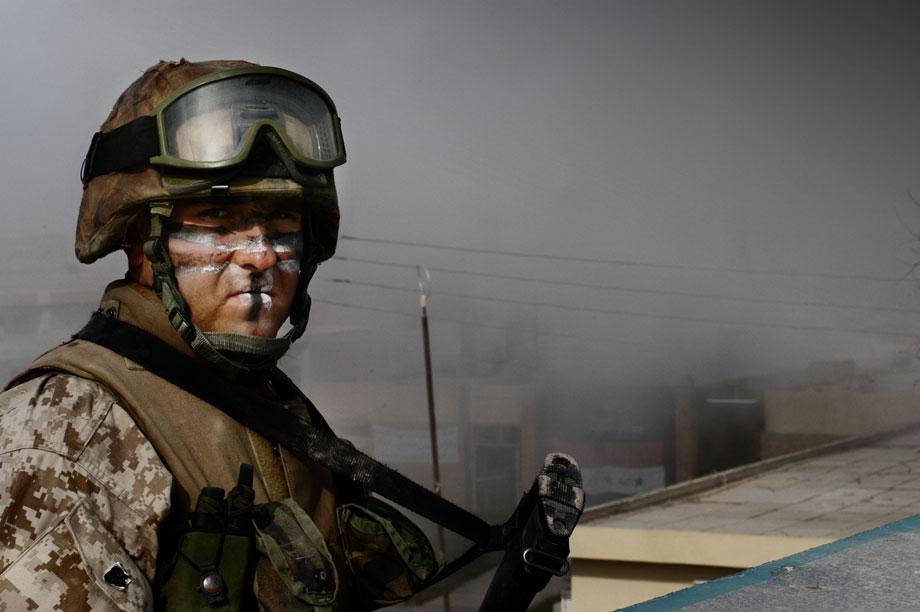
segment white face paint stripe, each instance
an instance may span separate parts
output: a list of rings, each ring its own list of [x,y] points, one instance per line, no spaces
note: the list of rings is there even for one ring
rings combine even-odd
[[[212,247],[216,252],[225,253],[240,251],[251,253],[258,253],[267,252],[269,248],[279,254],[298,253],[302,250],[303,239],[300,233],[290,233],[275,237],[227,238],[223,240],[218,232],[203,229],[193,230],[183,227],[171,233],[169,237],[193,244]]]
[[[193,274],[214,273],[221,273],[229,264],[227,263],[223,263],[219,264],[208,264],[200,266],[189,265],[187,266],[183,265],[177,266],[175,272],[177,277],[180,276],[185,276]]]
[[[277,253],[301,253],[303,246],[303,238],[301,234],[289,234],[287,235],[271,239],[270,243],[273,249]]]
[[[217,264],[193,265],[183,265],[181,263],[175,266],[175,273],[177,277],[182,277],[199,274],[220,274],[226,269],[231,266],[243,270],[239,265],[227,263]],[[274,275],[275,269],[264,271],[261,275],[251,277],[252,286],[254,290],[260,290],[269,291],[274,287],[275,281]],[[275,267],[279,272],[289,274],[295,274],[300,272],[301,265],[299,260],[293,259],[293,260],[278,261]]]
[[[198,244],[208,246],[216,246],[218,242],[218,232],[210,228],[205,228],[198,226],[193,226],[183,225],[178,229],[174,230],[169,233],[169,238],[179,240],[193,244]]]
[[[276,266],[280,271],[287,273],[299,273],[301,266],[299,259],[292,259],[278,262]]]

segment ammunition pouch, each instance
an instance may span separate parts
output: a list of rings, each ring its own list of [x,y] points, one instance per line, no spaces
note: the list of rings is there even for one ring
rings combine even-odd
[[[224,610],[243,610],[250,609],[246,604],[251,591],[252,540],[250,536],[227,535],[222,538],[221,534],[196,531],[189,531],[180,538],[179,551],[168,580],[160,590],[160,597],[166,610],[203,611],[212,609],[202,583],[210,578],[209,586],[219,593],[221,584],[225,587],[223,591],[227,604]],[[223,549],[218,566],[210,565],[222,545]],[[215,572],[219,576],[220,583],[213,584]]]
[[[314,611],[331,607],[337,595],[339,581],[333,560],[321,533],[307,513],[290,498],[257,506],[253,513],[253,523],[255,527],[257,549],[268,558],[290,594],[298,600],[311,606]]]
[[[246,610],[252,608],[251,589],[252,580],[253,542],[251,519],[254,495],[252,487],[253,471],[251,464],[241,464],[238,483],[225,498],[223,489],[206,486],[200,494],[190,518],[190,526],[179,538],[176,553],[158,592],[158,606],[164,609],[189,611],[206,610],[219,606],[226,610]]]
[[[427,536],[412,522],[396,509],[376,498],[369,497],[364,505],[346,504],[337,509],[339,526],[345,550],[347,562],[354,578],[361,603],[368,609],[395,604],[405,600],[415,593],[435,575],[442,567]]]
[[[330,611],[336,599],[340,582],[333,559],[321,532],[306,512],[291,499],[252,506],[252,467],[245,464],[241,467],[240,482],[225,499],[221,488],[207,487],[202,490],[191,518],[190,528],[180,536],[177,549],[158,594],[160,608],[169,610],[202,611],[218,608],[229,611],[255,609],[253,570],[258,553],[266,556],[286,589],[290,609]],[[375,498],[367,498],[365,505],[346,504],[336,509],[348,566],[353,574],[353,596],[364,610],[398,603],[408,598],[433,578],[441,568],[430,542],[423,532],[398,510]]]

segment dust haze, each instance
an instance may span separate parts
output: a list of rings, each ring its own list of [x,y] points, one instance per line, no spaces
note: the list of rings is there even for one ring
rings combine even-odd
[[[674,400],[690,387],[706,397],[761,400],[773,388],[916,392],[920,298],[914,267],[920,222],[920,7],[915,2],[647,1],[493,2],[280,2],[36,3],[6,2],[0,29],[2,167],[0,369],[6,378],[83,326],[107,281],[123,276],[126,263],[119,253],[89,267],[75,262],[72,239],[81,190],[78,172],[89,141],[120,92],[157,59],[243,59],[298,71],[325,87],[342,117],[349,162],[336,173],[343,219],[337,257],[321,266],[311,288],[314,301],[309,331],[282,363],[341,435],[428,485],[431,479],[416,265],[431,271],[431,339],[445,495],[495,520],[509,513],[548,450],[570,451],[584,466],[590,503],[673,482]]]

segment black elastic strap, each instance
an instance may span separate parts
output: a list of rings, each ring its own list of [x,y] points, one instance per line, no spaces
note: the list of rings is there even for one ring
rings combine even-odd
[[[503,526],[491,526],[483,520],[359,451],[333,434],[310,401],[297,391],[307,404],[309,412],[319,425],[312,423],[288,410],[281,404],[262,397],[249,388],[216,376],[212,368],[179,352],[163,341],[134,326],[107,316],[97,311],[86,326],[72,337],[102,346],[135,362],[151,372],[221,410],[233,419],[271,440],[279,442],[300,459],[320,463],[338,475],[361,485],[476,543],[475,554],[465,559],[464,564],[484,552],[501,550],[510,538],[509,528],[515,519]],[[286,387],[295,386],[276,369],[275,381]]]
[[[142,116],[109,132],[95,132],[81,170],[81,179],[84,184],[94,177],[147,162],[152,157],[158,155],[160,151],[156,120],[155,116]]]

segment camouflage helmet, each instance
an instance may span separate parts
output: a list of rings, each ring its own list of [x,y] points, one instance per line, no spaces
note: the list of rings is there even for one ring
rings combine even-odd
[[[181,178],[178,183],[150,164],[140,164],[130,168],[96,176],[85,182],[76,231],[75,250],[79,262],[90,263],[124,246],[126,231],[138,213],[145,211],[152,203],[206,197],[210,196],[210,184],[197,183],[195,190],[183,189]],[[336,248],[339,220],[339,212],[333,174],[331,169],[306,186],[289,178],[273,178],[262,176],[237,176],[230,181],[233,196],[301,197],[306,204],[304,213],[308,217],[316,262],[324,261],[332,256]],[[121,94],[101,128],[100,132],[110,132],[142,116],[150,115],[161,101],[190,82],[213,73],[235,68],[258,67],[250,62],[229,60],[190,62],[182,59],[177,62],[161,61],[148,69]]]

